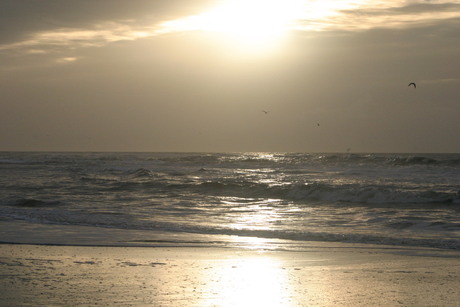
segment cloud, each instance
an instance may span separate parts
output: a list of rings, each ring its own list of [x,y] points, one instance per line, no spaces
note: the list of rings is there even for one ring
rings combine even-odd
[[[22,50],[39,49],[35,46],[73,47],[98,46],[111,42],[149,36],[152,32],[152,27],[163,20],[176,18],[190,14],[209,4],[211,0],[192,1],[181,0],[161,1],[137,0],[86,1],[88,0],[72,1],[50,0],[31,1],[4,0],[0,1],[0,51],[16,49]]]
[[[357,3],[345,8],[340,8],[327,16],[323,16],[321,19],[315,18],[307,18],[301,21],[298,29],[303,30],[339,30],[346,31],[367,30],[377,28],[403,28],[412,27],[429,24],[448,19],[460,18],[460,3],[457,1],[449,1],[445,2],[439,1],[435,3],[430,2],[420,3],[408,3],[404,1],[357,1]]]
[[[184,30],[165,27],[169,22],[185,20],[209,7],[214,1],[194,1],[193,5],[184,0],[167,1],[165,2],[141,0],[126,1],[122,0],[104,1],[77,1],[65,2],[56,0],[26,1],[7,0],[0,2],[0,43],[0,56],[54,56],[52,62],[62,63],[62,58],[77,57],[80,48],[102,47],[115,42],[140,40]],[[424,35],[421,31],[428,30],[436,41],[447,37],[457,40],[460,17],[460,1],[429,1],[421,2],[393,1],[343,1],[323,0],[306,2],[305,11],[300,13],[293,29],[299,32],[314,31],[330,32],[335,35],[339,32],[374,32],[378,29],[410,29]],[[378,35],[386,35],[387,41],[393,41],[387,31]]]
[[[76,57],[61,57],[63,58],[59,58],[55,61],[58,63],[63,64],[74,62],[78,60],[78,58]]]
[[[453,84],[460,83],[460,78],[441,78],[439,79],[434,79],[424,80],[420,80],[421,83],[430,84]]]
[[[154,36],[158,34],[155,26],[145,27],[121,23],[107,22],[106,23],[98,24],[90,28],[58,28],[46,31],[37,32],[33,34],[27,39],[9,44],[0,45],[0,50],[6,51],[11,50],[18,51],[22,51],[26,53],[38,53],[35,51],[40,50],[39,53],[52,52],[56,49],[71,49],[83,47],[96,47],[105,45],[108,43],[126,40],[131,40]]]
[[[441,3],[439,0],[435,3],[416,3],[403,6],[399,7],[392,8],[388,11],[392,11],[395,14],[423,14],[427,13],[431,14],[436,13],[444,13],[449,12],[454,13],[458,16],[460,8],[460,3],[453,3],[452,1]]]

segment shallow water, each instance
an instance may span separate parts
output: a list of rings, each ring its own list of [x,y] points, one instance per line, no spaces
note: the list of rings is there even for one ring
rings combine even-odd
[[[116,244],[113,236],[114,232],[126,242],[139,245],[167,238],[171,244],[197,240],[202,244],[221,242],[235,242],[231,238],[238,238],[237,242],[264,240],[277,248],[281,239],[299,243],[317,241],[389,244],[460,249],[460,154],[403,155],[399,154],[313,154],[291,153],[26,153],[4,152],[0,154],[0,241],[19,240],[24,243],[34,232],[29,229],[40,229],[41,243],[52,244],[67,241],[65,232],[72,233],[72,244]],[[17,236],[11,237],[11,228],[22,223],[22,227],[13,230]]]

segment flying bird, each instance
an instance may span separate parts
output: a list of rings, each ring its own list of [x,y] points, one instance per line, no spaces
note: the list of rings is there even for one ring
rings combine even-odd
[[[270,111],[262,110],[262,112],[265,112],[263,113],[268,114],[269,112]]]
[[[409,83],[408,87],[409,86],[413,85],[414,87],[415,88],[416,88],[416,84],[413,82]]]

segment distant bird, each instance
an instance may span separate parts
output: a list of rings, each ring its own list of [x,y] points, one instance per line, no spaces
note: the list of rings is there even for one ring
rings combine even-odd
[[[320,125],[318,122],[317,124],[318,128]]]
[[[269,112],[270,111],[262,110],[262,112],[265,112],[263,113],[268,114]]]
[[[415,88],[416,88],[416,84],[413,82],[409,83],[408,87],[409,86],[413,85],[414,87]]]

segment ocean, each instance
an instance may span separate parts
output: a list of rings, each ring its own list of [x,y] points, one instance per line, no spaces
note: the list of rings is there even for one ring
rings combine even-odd
[[[307,245],[330,242],[389,245],[454,249],[460,249],[460,154],[362,154],[254,153],[90,153],[0,152],[0,243],[17,243],[120,246],[215,246],[265,249],[298,250]]]

